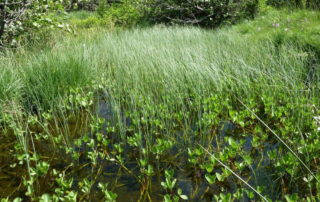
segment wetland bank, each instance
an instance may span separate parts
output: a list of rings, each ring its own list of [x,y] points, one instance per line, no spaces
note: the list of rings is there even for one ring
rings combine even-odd
[[[149,27],[120,30],[108,32],[100,28],[87,29],[77,37],[52,34],[48,44],[36,48],[27,46],[14,51],[4,51],[0,57],[0,98],[1,102],[0,117],[0,195],[3,201],[174,201],[319,201],[319,161],[320,147],[318,127],[314,117],[318,117],[319,95],[317,61],[310,59],[311,53],[289,42],[279,43],[280,30],[275,39],[253,37],[242,33],[246,29],[242,27],[208,30],[194,27],[157,25]],[[285,147],[253,114],[259,117],[286,143]],[[298,156],[308,168],[310,172],[298,161],[294,154]],[[286,147],[293,149],[293,155]],[[247,186],[244,181],[253,187]]]

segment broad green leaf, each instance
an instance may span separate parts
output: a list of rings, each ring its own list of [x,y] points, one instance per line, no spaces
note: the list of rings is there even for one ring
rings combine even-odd
[[[13,202],[21,202],[23,200],[19,197],[18,197],[14,199]]]
[[[290,196],[291,195],[285,195],[285,199],[286,198],[288,202],[297,202],[299,198],[297,193],[294,194]]]
[[[184,200],[188,200],[188,197],[185,195],[180,195],[180,197]]]
[[[88,134],[85,134],[84,138],[83,136],[83,141],[86,142],[87,142],[91,139],[88,137]]]
[[[261,193],[264,191],[265,187],[266,186],[258,186],[257,190],[260,194]]]
[[[206,174],[205,177],[211,186],[213,183],[215,183],[216,175],[211,176],[210,174]]]
[[[224,176],[218,173],[216,173],[216,175],[219,181],[223,181],[224,180]]]
[[[51,201],[51,196],[48,194],[46,193],[42,195],[40,199],[40,202],[51,202],[52,200]]]

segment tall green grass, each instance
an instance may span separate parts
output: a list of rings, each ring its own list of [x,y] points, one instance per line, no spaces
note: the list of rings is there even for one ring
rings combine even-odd
[[[12,99],[15,99],[19,97],[20,92],[22,85],[21,79],[19,76],[17,67],[15,67],[15,61],[9,58],[6,58],[2,57],[0,61],[0,67],[1,65],[0,72],[0,100],[3,101],[15,101]],[[13,58],[15,56],[11,55],[9,57]]]
[[[185,104],[185,100],[191,98],[200,100],[217,94],[224,99],[231,98],[236,95],[245,102],[259,95],[271,96],[277,102],[279,95],[287,97],[294,104],[298,104],[301,97],[306,97],[302,92],[306,89],[304,85],[309,70],[307,65],[308,59],[298,48],[289,44],[276,48],[271,40],[259,41],[245,39],[232,30],[225,29],[217,31],[205,30],[187,27],[174,27],[170,28],[154,27],[145,29],[139,29],[110,33],[99,32],[99,34],[83,35],[77,38],[67,37],[61,40],[56,40],[54,45],[37,52],[26,53],[22,51],[18,56],[3,56],[2,62],[4,66],[1,82],[1,101],[17,99],[21,105],[27,108],[34,105],[44,110],[52,109],[58,105],[59,101],[65,99],[70,89],[90,87],[104,75],[105,83],[110,90],[112,96],[129,98],[137,103],[140,98],[149,98],[155,103],[162,103],[165,97],[175,101],[178,105]],[[314,99],[318,94],[313,94]]]

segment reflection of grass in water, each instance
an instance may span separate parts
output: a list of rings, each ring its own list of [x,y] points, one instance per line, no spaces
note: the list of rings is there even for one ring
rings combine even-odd
[[[226,145],[223,138],[216,135],[221,120],[231,120],[244,127],[243,132],[250,130],[263,141],[262,131],[258,131],[255,121],[235,99],[235,94],[258,113],[267,115],[269,121],[275,128],[286,117],[293,117],[294,124],[281,135],[301,130],[303,133],[312,131],[310,109],[306,106],[311,102],[304,97],[308,96],[317,104],[317,91],[302,93],[304,83],[308,70],[306,66],[307,59],[294,47],[288,44],[277,48],[269,41],[261,42],[246,40],[231,30],[212,31],[186,27],[160,28],[162,27],[131,30],[106,34],[100,31],[96,33],[89,32],[75,39],[67,38],[57,41],[56,46],[44,48],[42,54],[33,54],[27,55],[17,54],[16,63],[11,62],[4,73],[13,79],[6,81],[0,80],[0,88],[5,89],[9,86],[15,86],[13,80],[20,79],[21,83],[9,94],[0,94],[2,102],[16,100],[16,113],[20,112],[19,105],[26,112],[25,116],[38,113],[41,117],[44,111],[52,109],[53,119],[59,122],[54,116],[58,114],[64,119],[68,119],[67,113],[80,107],[79,103],[89,102],[85,99],[87,92],[105,91],[106,96],[114,112],[113,126],[115,130],[113,143],[125,144],[127,127],[122,121],[131,121],[130,126],[134,133],[143,133],[143,140],[138,146],[138,158],[160,156],[153,166],[158,167],[163,159],[171,151],[170,146],[161,151],[162,145],[155,139],[163,139],[167,145],[171,140],[178,150],[182,148],[185,152],[188,147],[193,149],[195,139],[212,152],[217,150],[211,145],[216,141],[218,152],[222,152]],[[15,119],[19,127],[24,126],[24,116]],[[72,145],[72,138],[66,136],[63,144]],[[191,168],[202,177],[201,169],[196,165]],[[197,157],[198,164],[208,161],[207,157]],[[160,149],[157,155],[151,151],[158,143]],[[174,165],[175,159],[170,154],[168,162]],[[15,60],[6,56],[6,60]],[[67,126],[63,131],[69,132]],[[175,131],[192,131],[179,133]],[[18,67],[20,71],[13,71]],[[71,103],[71,109],[67,108]]]

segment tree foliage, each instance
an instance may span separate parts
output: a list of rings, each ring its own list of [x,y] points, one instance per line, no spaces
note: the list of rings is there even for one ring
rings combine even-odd
[[[151,0],[144,3],[148,9],[147,11],[148,15],[152,20],[156,22],[177,23],[190,24],[194,24],[207,27],[212,27],[217,26],[224,22],[233,23],[240,19],[244,17],[254,17],[254,15],[258,9],[258,0],[169,0],[165,1],[159,0]]]
[[[48,15],[50,11],[55,11],[59,10],[62,13],[63,7],[58,0],[53,0],[49,1],[45,0],[6,0],[0,4],[0,8],[1,12],[0,17],[1,21],[0,22],[0,45],[2,46],[5,44],[16,45],[20,40],[22,35],[32,30],[35,30],[41,27],[51,27],[55,25],[54,21]]]
[[[4,2],[0,4],[0,48],[6,45],[16,46],[20,43],[22,36],[27,37],[32,31],[43,30],[58,28],[62,28],[68,31],[71,31],[70,27],[66,24],[60,23],[55,15],[57,13],[64,13],[65,9],[69,9],[69,10],[85,8],[86,4],[89,10],[93,7],[87,5],[97,4],[99,0],[4,0]]]

